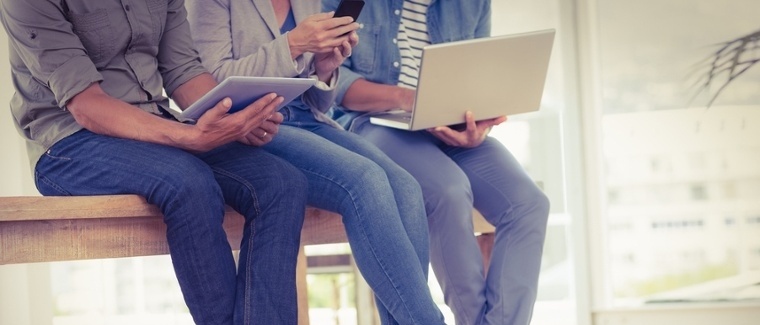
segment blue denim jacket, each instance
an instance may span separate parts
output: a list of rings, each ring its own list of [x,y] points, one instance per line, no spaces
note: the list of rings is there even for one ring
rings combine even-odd
[[[347,59],[341,68],[338,84],[336,103],[341,103],[349,86],[359,78],[378,83],[397,85],[400,72],[400,51],[395,43],[401,18],[403,0],[365,0],[365,5],[357,21],[363,27],[358,31],[359,43],[353,50],[352,56]],[[491,0],[432,0],[427,13],[428,31],[431,43],[435,44],[489,36],[491,27]],[[337,104],[332,111],[332,117],[348,129],[353,120],[365,112],[353,112]],[[341,0],[323,0],[323,11],[334,11]]]

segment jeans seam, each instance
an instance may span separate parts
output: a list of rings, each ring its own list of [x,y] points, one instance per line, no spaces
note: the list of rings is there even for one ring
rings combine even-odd
[[[399,298],[403,304],[404,308],[409,316],[413,316],[411,312],[408,308],[408,304],[398,290],[398,286],[393,279],[387,272],[387,264],[382,261],[376,253],[374,245],[369,245],[371,248],[372,255],[381,267],[383,273],[392,285],[396,294]],[[356,200],[351,192],[344,186],[331,178],[311,170],[306,169],[302,169],[303,172],[312,174],[325,179],[337,185],[348,193],[357,216],[359,210],[356,205]],[[362,218],[357,218],[362,226],[361,231],[363,239],[369,242],[368,237],[366,234],[366,228],[361,222]]]
[[[245,261],[246,265],[246,271],[244,276],[246,277],[244,292],[243,294],[245,301],[243,308],[243,324],[250,324],[251,314],[248,307],[251,303],[249,294],[252,284],[251,274],[252,260],[253,241],[256,233],[256,228],[255,226],[256,218],[254,218],[249,225],[251,232],[248,238],[247,260]],[[251,197],[256,215],[259,216],[261,211],[255,188],[246,180],[232,173],[220,168],[212,167],[212,171],[221,175],[222,176],[232,179],[240,183],[248,189],[251,194]]]
[[[71,194],[56,183],[46,177],[42,175],[38,172],[35,172],[37,182],[41,182],[55,190],[59,192],[61,195],[70,196]]]

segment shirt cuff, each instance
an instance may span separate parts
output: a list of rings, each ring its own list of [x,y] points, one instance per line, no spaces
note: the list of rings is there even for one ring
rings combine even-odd
[[[326,82],[321,81],[318,77],[312,63],[312,68],[309,73],[309,78],[316,80],[316,84],[313,86],[318,89],[324,91],[332,91],[337,89],[339,77],[339,69],[335,69],[331,75],[330,79]]]
[[[305,69],[307,64],[304,58],[304,55],[301,55],[296,58],[292,60],[294,69],[296,73],[295,76],[301,75]],[[289,41],[288,41],[290,30],[283,35],[283,36],[279,38],[279,45],[286,54],[288,58],[292,58],[292,53],[290,50]]]

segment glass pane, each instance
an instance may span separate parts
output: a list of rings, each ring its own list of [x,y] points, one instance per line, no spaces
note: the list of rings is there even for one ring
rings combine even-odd
[[[604,261],[607,272],[609,301],[615,304],[627,302],[716,301],[760,299],[760,221],[760,167],[760,67],[750,65],[760,58],[760,24],[757,19],[760,2],[753,0],[716,1],[712,0],[632,1],[598,0],[600,77],[602,110],[602,134],[606,184],[606,205],[604,218],[607,234]]]

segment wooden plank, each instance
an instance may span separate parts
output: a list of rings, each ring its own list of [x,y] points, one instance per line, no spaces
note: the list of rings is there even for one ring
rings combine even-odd
[[[0,265],[18,263],[141,256],[168,254],[168,248],[165,237],[165,230],[160,211],[141,197],[134,195],[117,195],[111,196],[63,197],[0,197]],[[339,243],[348,241],[340,215],[308,206],[301,239],[303,245]],[[242,235],[243,218],[228,206],[224,226],[233,249],[238,249]],[[476,212],[474,220],[476,233],[493,232],[493,228]]]
[[[107,218],[50,220],[0,221],[0,264],[27,263],[72,260],[127,257],[169,254],[166,239],[166,227],[160,217],[134,217],[132,218]],[[224,226],[233,249],[238,249],[242,235],[243,219],[238,215],[230,215],[226,216]]]
[[[6,264],[140,256],[169,254],[165,236],[166,229],[159,211],[139,196],[127,195],[123,196],[84,197],[24,197],[0,198],[0,265]],[[307,245],[346,242],[345,232],[339,215],[314,208],[307,208],[306,219],[302,234],[302,244]],[[244,221],[241,215],[228,207],[224,224],[232,249],[239,249]],[[76,217],[78,210],[82,218]]]
[[[134,195],[112,195],[108,196],[65,197],[0,197],[0,265],[22,263],[159,255],[169,253],[165,235],[166,229],[159,209],[147,203],[144,198]],[[347,241],[341,215],[307,206],[301,237],[301,245],[339,243]],[[299,299],[299,325],[309,325],[306,277],[306,258],[301,248],[297,272],[297,287]],[[232,249],[239,249],[244,223],[243,217],[228,206],[225,215],[224,226]],[[476,233],[493,232],[493,228],[475,210],[474,223]]]
[[[341,216],[339,214],[307,206],[303,229],[301,235],[301,240],[303,245],[308,245],[325,244],[347,242],[347,238]]]
[[[77,219],[135,217],[158,217],[162,215],[158,208],[147,203],[144,198],[136,195],[107,195],[103,196],[77,196],[55,197],[30,196],[18,197],[0,197],[0,221],[36,220]]]

